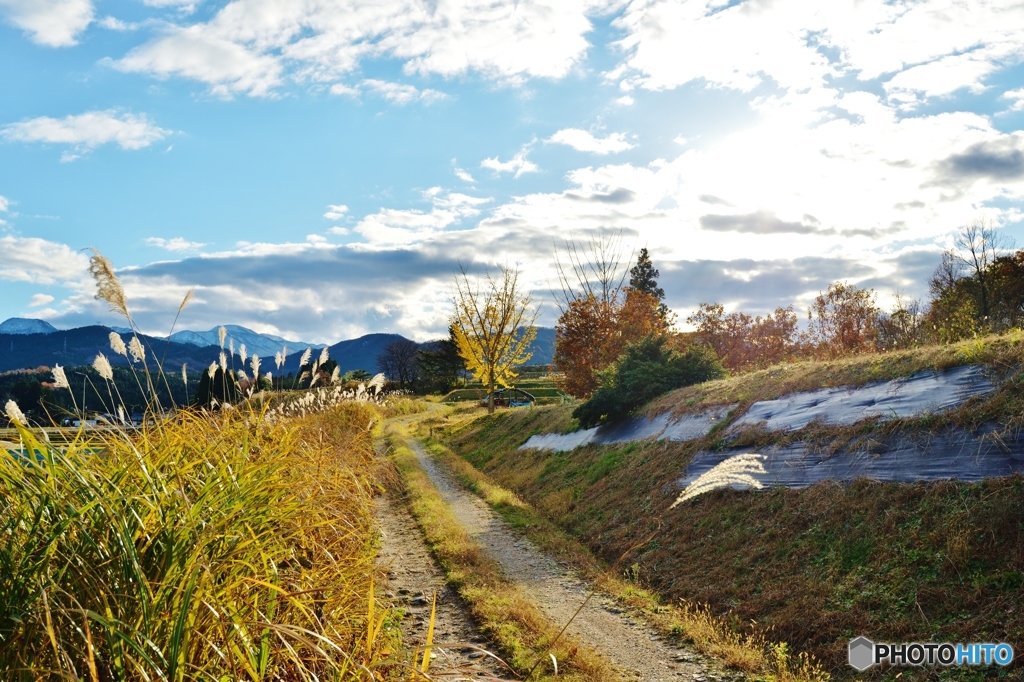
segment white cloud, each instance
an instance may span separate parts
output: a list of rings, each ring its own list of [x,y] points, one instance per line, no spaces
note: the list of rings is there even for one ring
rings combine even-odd
[[[497,82],[516,83],[529,78],[562,78],[584,60],[588,46],[585,35],[593,29],[587,14],[603,9],[605,0],[566,0],[554,3],[537,0],[466,0],[456,3],[426,4],[416,0],[388,0],[374,3],[351,0],[327,3],[306,3],[289,0],[232,0],[207,21],[172,28],[169,33],[135,49],[115,64],[121,69],[149,73],[159,77],[183,77],[206,83],[218,94],[245,93],[263,97],[282,82],[286,73],[299,82],[331,83],[357,70],[362,60],[369,58],[400,59],[407,74],[459,76],[473,71]],[[340,85],[335,94],[354,94],[350,86]]]
[[[9,199],[1,195],[0,196],[0,212],[7,212],[9,209],[9,203],[10,205]]]
[[[349,211],[348,206],[339,204],[340,205],[328,205],[328,210],[323,215],[323,217],[329,220],[341,220]]]
[[[36,293],[31,298],[29,302],[29,307],[37,307],[49,304],[55,300],[53,296],[51,295],[40,293]]]
[[[94,10],[91,0],[0,0],[0,11],[10,23],[26,32],[33,42],[50,47],[62,47],[75,45],[79,34],[92,22]]]
[[[578,151],[590,152],[602,155],[621,152],[636,147],[626,140],[625,133],[613,133],[604,138],[598,138],[587,131],[575,128],[558,130],[548,141],[554,143],[570,146]]]
[[[114,67],[123,71],[149,73],[159,78],[176,76],[200,81],[209,85],[213,93],[226,98],[236,93],[244,93],[254,96],[269,96],[273,88],[281,83],[283,68],[278,57],[263,54],[204,24],[198,24],[185,28],[173,28],[165,35],[130,51],[124,58],[113,62]]]
[[[523,173],[537,172],[539,169],[535,163],[526,158],[528,151],[524,148],[515,154],[510,160],[503,162],[496,157],[485,158],[480,165],[483,168],[491,170],[499,174],[509,172],[514,173],[514,177],[519,178]]]
[[[70,115],[60,119],[45,116],[7,125],[0,129],[0,135],[9,140],[24,142],[38,142],[73,145],[76,150],[90,150],[105,144],[116,144],[123,149],[134,150],[143,148],[170,135],[171,131],[163,129],[151,123],[145,115],[119,114],[113,110],[88,112],[78,115]],[[61,161],[72,161],[80,155],[66,152]]]
[[[1002,95],[1003,98],[1011,100],[1012,103],[1010,107],[1010,111],[1024,111],[1024,88],[1007,91]]]
[[[447,228],[458,223],[463,219],[480,215],[481,211],[478,207],[491,201],[491,198],[474,197],[460,193],[442,193],[438,187],[424,191],[424,198],[432,202],[433,208],[429,211],[414,209],[382,209],[378,212],[364,217],[353,230],[364,238],[364,244],[372,248],[408,247],[425,241],[441,233]]]
[[[185,240],[184,238],[178,237],[167,239],[156,237],[150,237],[145,240],[148,245],[163,249],[168,251],[175,252],[194,251],[206,246],[206,243],[202,243]]]
[[[470,173],[459,167],[457,165],[454,169],[454,173],[458,179],[468,183],[472,184],[476,182]]]
[[[411,85],[385,81],[376,79],[365,79],[361,83],[386,99],[397,104],[402,105],[417,101],[421,101],[428,104],[446,98],[447,94],[431,89],[420,90]]]
[[[333,95],[357,97],[362,93],[358,88],[347,85],[343,83],[336,83],[329,88],[329,92]]]
[[[625,95],[616,99],[616,103],[622,106],[632,106],[635,102],[634,98],[629,95]]]
[[[0,250],[4,255],[0,262],[0,279],[41,284],[52,284],[88,278],[88,258],[82,253],[74,250],[64,244],[57,243],[38,238],[8,236],[0,236]]]
[[[96,21],[97,25],[106,29],[120,32],[137,30],[141,26],[137,23],[129,23],[111,16],[107,16],[101,18]]]

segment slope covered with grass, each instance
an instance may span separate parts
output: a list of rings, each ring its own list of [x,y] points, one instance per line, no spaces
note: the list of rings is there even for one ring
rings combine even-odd
[[[630,575],[669,599],[705,603],[741,632],[767,628],[769,637],[819,658],[838,680],[855,676],[846,663],[847,640],[863,634],[877,641],[1023,641],[1024,622],[1019,595],[1024,583],[1024,480],[1021,476],[970,483],[951,481],[905,484],[858,481],[848,485],[825,482],[801,490],[717,491],[668,510],[679,491],[675,484],[696,451],[724,447],[724,429],[716,429],[702,440],[687,443],[647,442],[585,447],[562,453],[516,449],[533,434],[573,429],[570,405],[500,413],[448,427],[446,441],[469,462],[528,501],[611,563],[643,537],[655,536],[628,561]],[[837,450],[855,443],[906,434],[994,425],[998,437],[1017,437],[1024,418],[1021,333],[947,346],[821,362],[803,362],[682,389],[649,405],[648,412],[692,412],[714,404],[740,403],[732,418],[755,401],[825,386],[851,385],[965,364],[984,363],[998,380],[998,390],[986,399],[972,401],[947,414],[837,427],[813,425],[795,433],[748,432],[740,443],[753,447],[796,438]],[[911,669],[875,670],[863,678],[928,679],[929,672]],[[984,679],[1000,671],[966,668],[945,670],[943,679]],[[1004,673],[1019,675],[1019,664]]]

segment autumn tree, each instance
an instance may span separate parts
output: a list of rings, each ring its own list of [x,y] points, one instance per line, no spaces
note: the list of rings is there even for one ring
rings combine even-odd
[[[915,299],[906,299],[897,291],[894,295],[894,305],[890,312],[879,314],[876,324],[877,330],[877,338],[876,342],[879,349],[883,350],[911,348],[920,345],[928,340],[926,318],[919,300]]]
[[[589,397],[599,384],[597,373],[612,364],[628,346],[651,334],[664,334],[669,328],[669,315],[662,301],[665,293],[657,284],[658,271],[654,268],[646,249],[642,250],[636,265],[627,271],[623,264],[619,243],[615,238],[600,236],[587,245],[566,242],[566,256],[561,260],[556,256],[562,286],[561,315],[557,323],[554,363],[561,373],[559,387],[575,397]]]
[[[508,387],[517,376],[515,368],[529,360],[532,354],[529,348],[536,335],[535,323],[537,315],[529,294],[522,289],[519,270],[503,266],[498,277],[487,275],[484,281],[470,279],[465,269],[461,267],[455,281],[452,328],[459,353],[465,362],[467,368],[484,386],[488,393],[488,413],[494,412],[494,392],[498,386]]]
[[[808,312],[809,322],[809,338],[819,352],[831,357],[874,350],[877,333],[877,322],[879,310],[875,303],[875,294],[873,290],[859,288],[846,282],[835,282],[817,296]]]
[[[772,313],[755,317],[739,311],[726,314],[723,305],[718,303],[701,303],[696,311],[687,318],[687,323],[694,326],[693,338],[714,350],[726,368],[739,369],[750,367],[762,367],[783,361],[795,354],[799,348],[799,335],[796,315],[791,306],[778,308]]]

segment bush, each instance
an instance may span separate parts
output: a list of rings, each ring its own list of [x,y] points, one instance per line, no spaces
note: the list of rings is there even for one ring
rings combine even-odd
[[[682,353],[672,349],[665,335],[649,335],[639,342],[629,346],[610,368],[601,374],[601,385],[589,400],[578,407],[572,414],[584,428],[623,418],[659,395],[675,389],[724,376],[725,372],[719,359],[711,349],[703,346],[689,346]]]

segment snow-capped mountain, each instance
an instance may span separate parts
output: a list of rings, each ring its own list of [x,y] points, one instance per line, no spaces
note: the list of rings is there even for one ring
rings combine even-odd
[[[325,344],[319,344],[288,340],[272,334],[261,334],[247,328],[237,325],[225,325],[227,333],[224,347],[228,346],[228,339],[233,339],[236,353],[244,343],[248,356],[258,355],[262,358],[271,358],[287,344],[288,353],[303,350],[308,347],[316,349],[322,348]],[[186,330],[174,333],[170,337],[171,341],[203,347],[212,345],[219,346],[218,327],[210,330],[199,332]]]
[[[58,330],[47,322],[42,320],[23,318],[9,318],[0,324],[0,334],[17,334],[21,335],[30,334],[49,334]]]

